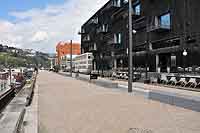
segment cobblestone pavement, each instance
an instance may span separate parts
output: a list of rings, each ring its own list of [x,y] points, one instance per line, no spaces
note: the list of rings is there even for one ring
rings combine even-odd
[[[138,129],[149,130],[149,133],[199,133],[200,129],[200,113],[157,102],[144,99],[122,91],[114,90],[101,87],[85,82],[62,76],[52,73],[44,71],[39,74],[37,82],[39,89],[39,133],[138,133],[133,130]]]

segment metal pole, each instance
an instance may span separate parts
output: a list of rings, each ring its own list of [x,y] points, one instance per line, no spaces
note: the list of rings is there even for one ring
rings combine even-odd
[[[145,80],[146,83],[148,79],[148,70],[147,69],[148,65],[148,61],[149,47],[149,33],[148,28],[149,30],[149,23],[148,25],[149,21],[149,17],[147,17],[146,24],[146,28],[147,26],[146,31],[146,52],[145,56],[146,54],[145,58],[146,57],[145,61],[146,59],[145,64],[145,78],[146,82]]]
[[[129,0],[129,50],[128,54],[129,58],[129,68],[128,66],[129,71],[128,86],[128,92],[130,92],[131,94],[132,90],[132,86],[133,72],[133,62],[132,58],[133,60],[132,53],[132,43],[133,45],[132,39],[132,35],[133,37],[132,32],[132,0]]]
[[[70,47],[71,45],[70,50],[70,75],[72,78],[72,39],[70,42]]]
[[[182,49],[185,50],[186,46],[186,42],[187,32],[187,16],[188,18],[187,11],[187,0],[184,0],[184,25],[183,29],[184,27],[183,32],[184,32],[183,36],[182,40],[183,39]],[[184,53],[183,55],[183,61],[184,75],[186,73],[185,68],[186,70],[186,61]]]
[[[11,67],[9,67],[9,71],[10,81],[10,87],[13,87],[11,86],[12,84],[12,80],[11,82],[12,78]]]

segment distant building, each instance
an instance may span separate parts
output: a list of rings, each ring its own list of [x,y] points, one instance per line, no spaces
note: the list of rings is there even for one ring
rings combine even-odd
[[[50,69],[54,69],[53,68],[56,64],[56,56],[51,56],[53,55],[49,56],[49,58],[48,58],[50,61]]]
[[[69,59],[71,52],[71,44],[66,42],[59,42],[56,47],[57,57],[57,64],[62,67],[64,68],[69,60]],[[78,43],[73,43],[72,46],[72,56],[75,57],[75,56],[80,54],[81,53],[80,48],[80,44]]]

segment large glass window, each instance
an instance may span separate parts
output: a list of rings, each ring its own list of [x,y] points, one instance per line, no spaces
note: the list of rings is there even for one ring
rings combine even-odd
[[[117,7],[120,7],[121,5],[121,0],[113,0],[113,5]]]
[[[166,27],[170,28],[171,24],[171,20],[170,13],[167,13],[167,14],[160,16],[160,25]]]
[[[134,11],[136,15],[141,15],[141,4],[139,4],[135,6]]]
[[[114,39],[115,43],[121,44],[122,42],[122,33],[117,33],[115,34],[114,35]]]

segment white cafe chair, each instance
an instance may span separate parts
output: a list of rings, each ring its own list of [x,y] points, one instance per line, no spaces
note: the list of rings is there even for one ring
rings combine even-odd
[[[162,84],[167,84],[168,82],[167,76],[165,74],[161,74],[161,79],[160,80]]]
[[[175,76],[171,77],[167,84],[170,85],[176,85],[178,81],[177,80]]]
[[[184,86],[187,87],[191,87],[196,88],[197,85],[196,78],[190,78],[190,79],[186,85]]]
[[[176,84],[176,86],[180,86],[184,87],[188,82],[187,83],[186,78],[182,77],[180,79]]]

